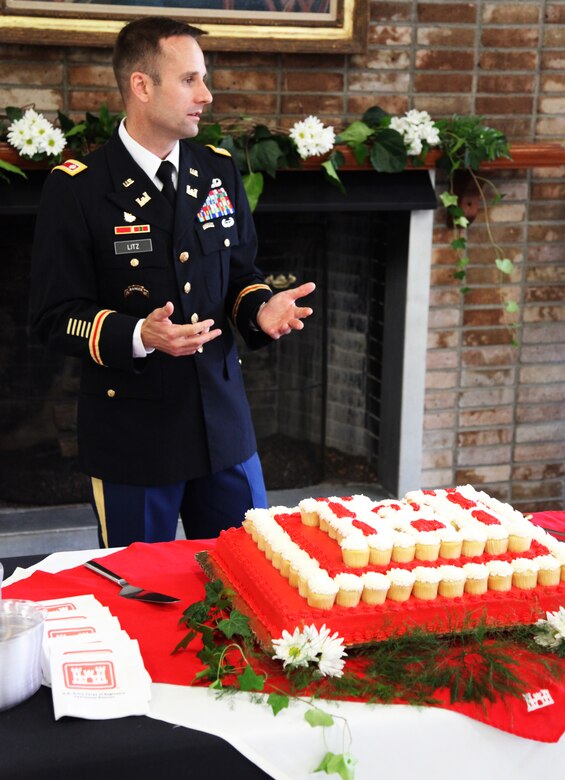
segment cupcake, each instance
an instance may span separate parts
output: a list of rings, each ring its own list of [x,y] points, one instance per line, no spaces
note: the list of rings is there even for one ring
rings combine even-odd
[[[415,534],[415,559],[422,561],[434,561],[438,558],[440,547],[440,538],[437,532],[433,531],[420,531]]]
[[[511,589],[513,572],[514,572],[512,565],[506,561],[493,560],[486,563],[489,572],[488,583],[488,589],[496,591],[507,591]]]
[[[299,595],[306,598],[308,594],[308,580],[320,572],[320,567],[318,562],[307,555],[300,563],[298,567],[298,573],[297,584]]]
[[[339,573],[334,580],[339,589],[336,598],[336,602],[339,606],[348,607],[356,607],[359,603],[364,585],[362,577],[348,573]]]
[[[486,527],[487,539],[485,547],[485,553],[492,555],[500,555],[506,553],[508,548],[508,540],[509,536],[508,531],[505,527],[499,524],[491,524]]]
[[[298,505],[302,522],[305,526],[316,527],[320,525],[316,499],[312,498],[307,498],[300,501]]]
[[[360,532],[348,534],[350,535],[341,540],[340,545],[342,552],[342,557],[345,564],[353,568],[362,568],[367,566],[369,562],[369,546],[364,535]]]
[[[307,588],[307,602],[310,607],[327,610],[333,608],[339,588],[333,579],[325,572],[320,570],[308,579]]]
[[[412,591],[412,595],[416,598],[423,600],[432,600],[437,597],[440,578],[440,572],[438,567],[431,567],[417,566],[412,571],[414,575],[415,579]]]
[[[536,587],[538,576],[538,566],[534,560],[526,558],[517,558],[511,561],[511,563],[513,569],[512,584],[519,589],[529,590]]]
[[[393,546],[391,558],[393,562],[409,562],[414,559],[416,543],[414,535],[396,530],[393,534]]]
[[[534,560],[538,567],[538,584],[545,587],[550,586],[555,586],[559,584],[561,577],[561,562],[553,555],[537,556]]]
[[[553,554],[560,563],[561,567],[561,581],[565,581],[565,543],[558,542],[556,547],[553,551]]]
[[[381,566],[386,566],[390,563],[393,545],[393,535],[391,532],[383,531],[366,537],[366,540],[369,547],[369,562],[374,565]]]
[[[403,602],[409,599],[415,579],[413,572],[402,569],[393,568],[387,571],[387,576],[390,581],[390,586],[387,595],[388,599],[399,602]]]
[[[362,575],[363,587],[361,598],[362,602],[372,605],[379,605],[384,603],[391,583],[389,578],[384,574],[376,572],[367,572]]]
[[[486,530],[477,524],[469,524],[461,528],[459,532],[462,538],[462,542],[461,555],[467,557],[478,557],[484,554],[487,537]]]
[[[466,578],[465,570],[462,567],[450,565],[438,566],[440,578],[438,589],[440,595],[447,598],[457,598],[463,595]]]
[[[446,559],[457,559],[462,555],[463,538],[460,532],[456,531],[451,525],[442,530],[438,530],[438,534],[440,538],[440,544],[439,557]]]
[[[521,523],[514,521],[507,525],[509,533],[508,542],[508,551],[518,553],[529,551],[532,540],[531,526],[525,523]]]
[[[463,569],[466,575],[465,586],[465,592],[472,595],[480,595],[485,593],[488,588],[488,582],[489,572],[488,567],[484,564],[470,562],[463,565]]]

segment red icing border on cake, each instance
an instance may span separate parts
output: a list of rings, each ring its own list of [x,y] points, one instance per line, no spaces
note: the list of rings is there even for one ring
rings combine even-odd
[[[311,609],[306,602],[263,554],[243,528],[232,529],[221,533],[214,551],[209,553],[209,559],[216,575],[236,591],[261,641],[268,643],[270,638],[280,638],[284,629],[291,631],[296,627],[313,624],[319,627],[324,623],[343,637],[346,644],[351,645],[380,640],[418,626],[434,631],[452,631],[478,623],[484,618],[489,625],[509,625],[532,622],[565,603],[565,583],[549,588],[538,588],[529,591],[513,588],[507,593],[491,591],[479,596],[466,594],[461,598],[449,599],[438,596],[432,603],[412,598],[405,602],[399,603],[387,599],[383,605],[373,606],[362,603],[353,608],[335,606],[330,610]],[[305,528],[306,532],[313,531],[324,537],[320,529]],[[294,522],[295,515],[281,515],[277,519],[288,518]]]

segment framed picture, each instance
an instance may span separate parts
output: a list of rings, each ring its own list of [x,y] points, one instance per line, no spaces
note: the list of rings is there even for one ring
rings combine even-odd
[[[165,15],[184,20],[209,33],[201,39],[204,50],[244,51],[359,52],[366,47],[368,0],[117,0],[111,2],[92,0],[0,0],[0,42],[85,46],[112,46],[118,31],[131,19],[145,15]]]

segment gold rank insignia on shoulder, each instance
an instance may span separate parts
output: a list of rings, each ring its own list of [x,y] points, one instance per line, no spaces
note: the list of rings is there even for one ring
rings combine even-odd
[[[122,182],[122,186],[126,188],[127,188],[133,184],[134,182],[135,181],[131,178],[128,178]]]
[[[231,153],[226,149],[214,146],[215,145],[207,144],[206,146],[216,153],[222,155],[231,157]]]
[[[78,174],[87,169],[87,165],[77,160],[72,159],[68,159],[63,163],[53,167],[51,172],[58,170],[64,171],[66,173],[71,176],[74,176]]]

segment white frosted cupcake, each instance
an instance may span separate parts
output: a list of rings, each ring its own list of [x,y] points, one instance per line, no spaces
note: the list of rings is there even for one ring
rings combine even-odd
[[[374,565],[385,566],[390,563],[393,546],[393,536],[392,532],[386,531],[379,531],[378,533],[367,536],[366,540],[369,547],[369,562]]]
[[[561,568],[561,581],[565,581],[565,543],[558,542],[556,546],[552,552],[554,556],[560,562]]]
[[[414,558],[416,545],[415,536],[401,531],[396,531],[393,535],[393,546],[391,558],[392,562],[411,562]]]
[[[486,530],[478,524],[470,524],[462,527],[459,532],[462,538],[462,544],[461,555],[467,557],[478,557],[484,554],[487,537]]]
[[[336,602],[339,606],[348,607],[356,607],[359,603],[364,585],[362,577],[348,573],[341,573],[335,576],[334,580],[339,589],[336,598]]]
[[[383,604],[386,598],[391,583],[389,578],[384,574],[376,572],[367,572],[362,575],[363,585],[361,600],[365,603],[372,605]]]
[[[297,585],[299,593],[302,597],[306,598],[308,594],[308,580],[313,576],[320,572],[320,567],[318,562],[314,559],[307,555],[304,559],[301,559],[298,565],[298,570]]]
[[[416,598],[423,600],[432,600],[437,598],[439,582],[441,577],[439,567],[430,567],[418,566],[412,569],[415,579],[412,591],[412,595]]]
[[[466,573],[462,567],[450,565],[438,566],[440,577],[438,591],[441,596],[448,598],[457,598],[463,595],[466,578]]]
[[[518,553],[529,551],[533,537],[530,524],[526,522],[512,521],[507,524],[507,528],[509,533],[508,542],[508,551]]]
[[[499,524],[491,524],[486,527],[487,539],[485,547],[485,553],[493,555],[498,555],[506,553],[508,548],[508,542],[509,534],[507,529],[503,526]]]
[[[364,535],[360,532],[355,532],[350,534],[341,540],[340,545],[342,553],[342,557],[345,564],[353,568],[362,568],[368,565],[370,553],[368,544]]]
[[[507,561],[492,560],[485,563],[489,571],[488,588],[495,591],[509,591],[512,585],[513,569],[512,565]]]
[[[440,538],[440,546],[439,557],[450,560],[457,559],[462,555],[463,538],[461,533],[457,531],[451,526],[447,526],[446,528],[438,531],[438,534]]]
[[[316,499],[312,498],[307,498],[300,501],[298,505],[300,511],[302,523],[307,526],[314,527],[319,526],[319,522],[318,505]]]
[[[536,587],[538,576],[538,565],[534,560],[526,558],[516,558],[511,561],[513,571],[512,584],[519,589],[529,590]]]
[[[322,609],[326,610],[331,609],[334,605],[339,588],[335,581],[324,571],[320,570],[308,579],[307,588],[307,602],[310,607]]]
[[[415,578],[413,572],[402,569],[394,568],[387,571],[387,575],[390,581],[390,586],[387,595],[388,599],[399,602],[403,602],[409,599],[414,584]]]
[[[440,538],[437,532],[433,531],[418,531],[415,535],[415,559],[422,561],[436,561],[439,555],[440,545]]]
[[[474,595],[480,595],[485,593],[488,588],[488,583],[489,571],[487,566],[483,564],[468,562],[462,567],[466,575],[465,586],[465,592]]]
[[[537,556],[534,560],[538,567],[538,584],[545,587],[555,586],[559,584],[561,577],[561,562],[553,555]]]

